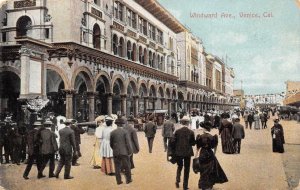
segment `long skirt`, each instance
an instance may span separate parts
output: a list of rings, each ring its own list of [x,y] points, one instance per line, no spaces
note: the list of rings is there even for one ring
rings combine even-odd
[[[93,153],[92,158],[90,162],[91,165],[95,167],[101,167],[102,163],[102,161],[101,163],[102,159],[100,155],[100,139],[96,138],[95,140],[95,144]]]
[[[217,159],[213,153],[211,149],[210,150],[208,149],[202,148],[200,152],[199,160],[200,164],[200,178],[198,183],[198,187],[201,189],[207,189],[211,188],[217,183],[223,183],[228,182],[228,181],[227,177],[219,163]]]
[[[102,160],[101,171],[107,175],[111,175],[115,173],[115,168],[113,158],[106,158],[104,156]]]

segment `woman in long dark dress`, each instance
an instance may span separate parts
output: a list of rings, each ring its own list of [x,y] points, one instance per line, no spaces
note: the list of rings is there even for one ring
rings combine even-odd
[[[275,119],[274,121],[274,125],[271,129],[272,140],[273,152],[283,153],[284,152],[284,148],[283,144],[285,144],[284,133],[283,128],[281,124],[279,124],[279,119]]]
[[[229,120],[228,122],[228,117],[225,115],[221,122],[221,124],[219,129],[219,133],[221,137],[222,148],[222,152],[228,154],[234,154],[235,152],[235,150],[233,142],[232,133],[233,125]]]
[[[203,190],[207,190],[212,189],[213,185],[217,183],[223,183],[228,182],[228,180],[215,155],[218,143],[218,136],[216,135],[213,136],[209,133],[210,129],[208,126],[201,122],[201,126],[204,130],[204,134],[200,135],[198,135],[196,139],[197,149],[197,154],[195,155],[198,155],[200,149],[199,161],[200,165],[200,178],[198,183],[198,187]],[[214,149],[214,152],[211,150]]]

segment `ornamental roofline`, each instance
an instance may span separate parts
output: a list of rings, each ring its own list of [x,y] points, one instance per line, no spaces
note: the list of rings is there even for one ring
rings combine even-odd
[[[184,32],[185,31],[190,31],[181,23],[166,9],[156,0],[135,0],[135,1],[150,13],[169,28],[176,33]]]

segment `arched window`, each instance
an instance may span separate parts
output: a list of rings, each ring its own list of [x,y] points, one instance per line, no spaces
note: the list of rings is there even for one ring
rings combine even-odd
[[[139,46],[139,62],[144,64],[144,58],[142,46]]]
[[[143,64],[147,64],[147,56],[148,58],[147,50],[148,49],[144,48],[144,57],[143,61],[144,59]]]
[[[153,60],[152,53],[153,52],[149,51],[149,66],[152,67],[153,67]]]
[[[165,71],[163,70],[165,70],[164,67],[164,57],[162,55],[161,60],[161,70]]]
[[[171,64],[171,74],[174,75],[175,73],[175,68],[174,61],[172,61]]]
[[[131,43],[129,40],[127,43],[127,58],[130,60],[132,60],[132,48]]]
[[[194,83],[195,82],[194,79],[194,73],[195,72],[191,71],[191,79]]]
[[[24,36],[28,36],[29,32],[29,31],[32,27],[32,23],[31,19],[27,16],[23,16],[19,18],[17,22],[16,27],[17,37]]]
[[[113,35],[113,51],[114,55],[118,55],[118,39],[117,35]]]
[[[131,54],[131,57],[133,61],[136,61],[136,56],[137,54],[136,49],[136,45],[134,42]]]
[[[101,4],[100,0],[94,0],[94,3],[99,6],[101,5]]]
[[[101,32],[100,28],[98,24],[95,24],[93,28],[93,47],[97,49],[100,49],[101,47]]]
[[[119,41],[119,52],[118,52],[120,57],[124,57],[124,39],[121,37]]]

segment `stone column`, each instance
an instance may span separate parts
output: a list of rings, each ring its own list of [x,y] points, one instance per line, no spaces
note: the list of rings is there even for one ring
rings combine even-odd
[[[133,114],[134,112],[134,116],[135,118],[138,114],[139,106],[139,101],[138,103],[139,97],[140,96],[133,96],[134,105]]]
[[[153,109],[156,109],[156,104],[157,98],[155,97],[152,99]]]
[[[127,95],[126,94],[122,94],[124,95],[121,95],[121,114],[125,116],[126,116],[126,110],[127,98],[126,100]]]
[[[168,106],[168,112],[169,116],[171,116],[172,110],[171,111],[172,107],[172,100],[170,99],[167,100]],[[174,111],[175,111],[175,110],[174,109]]]
[[[107,98],[107,102],[108,110],[108,115],[111,116],[112,114],[112,93],[108,93],[106,94]]]
[[[65,89],[64,91],[66,95],[66,118],[68,119],[72,119],[74,117],[73,114],[73,99],[74,95],[76,92],[76,90],[72,89]]]
[[[87,92],[88,99],[89,105],[89,121],[94,121],[95,119],[95,92]]]
[[[144,97],[144,111],[146,112],[148,108],[148,105],[149,101],[148,97]]]
[[[165,98],[162,98],[160,99],[161,103],[161,108],[159,109],[164,109]]]

